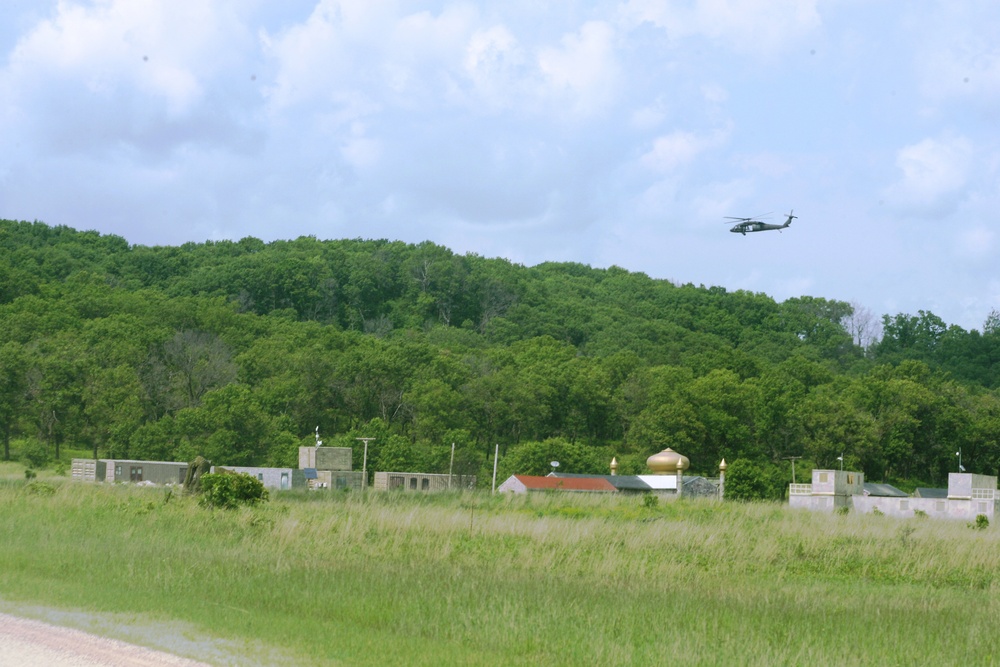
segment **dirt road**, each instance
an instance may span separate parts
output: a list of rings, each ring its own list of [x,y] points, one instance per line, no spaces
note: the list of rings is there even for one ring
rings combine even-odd
[[[197,662],[115,640],[103,638],[80,631],[16,617],[0,613],[0,666],[35,667],[209,667],[204,663]]]

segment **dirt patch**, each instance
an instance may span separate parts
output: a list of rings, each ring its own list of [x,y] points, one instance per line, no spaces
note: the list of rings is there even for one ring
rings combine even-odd
[[[0,614],[0,665],[49,665],[53,667],[209,667],[205,664],[131,644],[86,633],[79,630],[52,625],[38,621],[19,618],[5,614]]]
[[[282,663],[279,657],[265,647],[208,637],[183,623],[158,621],[130,615],[61,610],[47,607],[0,603],[0,620],[0,665],[51,665],[55,667],[201,667],[220,666],[265,667]],[[198,656],[203,662],[180,656]]]

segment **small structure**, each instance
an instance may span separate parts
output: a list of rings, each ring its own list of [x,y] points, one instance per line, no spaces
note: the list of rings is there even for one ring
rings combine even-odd
[[[84,481],[101,482],[105,481],[106,475],[106,461],[102,460],[73,458],[71,462],[71,479],[77,481]]]
[[[400,490],[429,492],[468,489],[475,488],[476,476],[399,472],[375,472],[373,490],[380,491]]]
[[[327,447],[320,445],[299,447],[299,467],[303,472],[307,488],[315,490],[319,489],[342,490],[356,490],[360,491],[365,487],[363,471],[352,471],[353,461],[353,450],[349,447]]]
[[[363,490],[363,475],[362,471],[342,470],[328,470],[306,469],[304,471],[308,488],[313,489],[348,490],[354,490],[359,491]]]
[[[616,487],[600,476],[558,476],[551,474],[547,476],[512,475],[498,487],[497,492],[523,493],[545,491],[586,492],[597,492],[612,493],[617,492]]]
[[[851,471],[813,469],[812,474],[812,484],[790,484],[789,489],[789,502],[791,507],[801,507],[814,510],[826,510],[831,511],[837,508],[853,506],[853,497],[863,495],[864,483],[864,477],[863,473]]]
[[[971,520],[981,514],[990,517],[996,513],[997,477],[967,473],[949,473],[948,490],[919,489],[917,494],[909,496],[888,484],[864,484],[862,472],[826,470],[812,470],[812,484],[790,484],[789,502],[791,506],[823,511],[843,507],[862,513],[876,512],[897,517],[913,517],[918,512],[932,517]]]
[[[189,465],[189,462],[174,462],[107,459],[98,461],[104,463],[105,469],[105,477],[103,481],[112,482],[147,483],[159,485],[183,485]]]

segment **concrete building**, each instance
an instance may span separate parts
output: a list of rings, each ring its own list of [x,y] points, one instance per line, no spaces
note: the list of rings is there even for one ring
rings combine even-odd
[[[92,481],[146,483],[161,485],[173,484],[182,485],[189,465],[187,462],[174,462],[104,459],[95,461],[86,459],[74,459],[72,463],[73,479],[77,479],[76,470],[80,471],[80,479],[90,479],[90,474],[94,475]],[[103,480],[100,475],[103,466],[104,473]]]
[[[432,492],[439,491],[474,489],[476,482],[476,476],[399,472],[375,472],[373,490],[380,491],[400,490]]]
[[[303,471],[307,488],[317,490],[321,489],[338,490],[363,490],[365,486],[363,472],[352,470],[353,460],[353,450],[349,447],[329,447],[318,445],[299,447],[299,469]]]
[[[216,473],[224,469],[233,472],[247,474],[255,478],[263,484],[265,488],[277,490],[286,490],[296,488],[307,488],[306,475],[303,470],[290,468],[278,468],[231,466],[212,466],[212,472]]]
[[[337,471],[351,471],[353,451],[348,447],[307,446],[299,448],[299,469],[309,469]]]
[[[340,470],[327,470],[305,469],[304,472],[308,488],[313,489],[348,490],[354,490],[359,491],[363,490],[363,475],[362,471]]]
[[[996,514],[997,477],[967,473],[949,473],[948,490],[921,489],[919,495],[909,496],[889,485],[864,484],[862,473],[850,471],[812,470],[812,484],[790,484],[789,502],[791,506],[822,511],[830,511],[842,507],[861,513],[878,513],[898,517],[913,517],[919,512],[929,517],[971,520],[981,514],[991,518]]]
[[[800,507],[813,510],[832,510],[843,507],[853,507],[853,497],[863,494],[864,477],[863,473],[851,471],[814,469],[812,473],[812,484],[790,484],[789,489],[789,502],[791,507]]]

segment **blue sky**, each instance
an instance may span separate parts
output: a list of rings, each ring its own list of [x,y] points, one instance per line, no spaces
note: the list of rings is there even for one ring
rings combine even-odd
[[[926,310],[969,330],[1000,305],[1000,131],[1000,4],[992,0],[905,3],[887,0],[771,0],[420,2],[365,0],[6,0],[0,17],[0,216],[116,233],[133,243],[157,245],[230,238],[380,238],[435,242],[455,250],[532,265],[545,261],[575,261],[598,267],[615,265],[673,281],[763,292],[778,300],[805,295],[852,301],[877,316]],[[772,213],[771,223],[793,208],[798,218],[788,230],[742,236],[729,233],[724,217]]]

